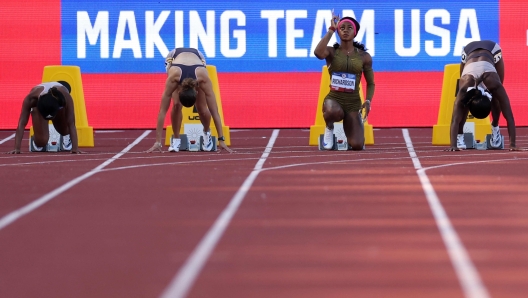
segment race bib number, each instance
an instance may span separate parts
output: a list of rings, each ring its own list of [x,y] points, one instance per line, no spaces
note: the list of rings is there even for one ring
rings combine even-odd
[[[331,76],[331,84],[330,86],[331,90],[342,92],[353,92],[355,89],[356,79],[356,75],[347,73],[334,72]]]

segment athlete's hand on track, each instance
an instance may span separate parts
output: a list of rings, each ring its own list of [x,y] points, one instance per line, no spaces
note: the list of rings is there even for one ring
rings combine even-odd
[[[528,148],[525,148],[513,146],[512,148],[511,146],[509,150],[512,151],[528,151]]]
[[[84,154],[87,153],[80,150],[71,150],[71,154]]]
[[[443,150],[447,152],[458,151],[462,151],[458,148],[454,147],[450,147],[450,148]]]
[[[222,150],[223,149],[227,151],[229,153],[233,153],[234,151],[227,146],[224,141],[220,141],[219,144],[220,146],[218,151],[216,152],[220,153]]]
[[[18,154],[22,153],[20,151],[20,149],[16,149],[8,152],[5,152],[5,154]]]
[[[155,142],[153,146],[145,152],[148,153],[150,153],[154,151],[164,152],[162,150],[162,146],[160,142]]]

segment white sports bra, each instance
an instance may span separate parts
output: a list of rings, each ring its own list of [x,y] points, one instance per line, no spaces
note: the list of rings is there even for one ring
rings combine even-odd
[[[52,87],[56,87],[63,86],[62,84],[55,82],[47,82],[37,85],[38,86],[43,86],[44,88],[41,92],[39,96],[41,96],[47,94]]]

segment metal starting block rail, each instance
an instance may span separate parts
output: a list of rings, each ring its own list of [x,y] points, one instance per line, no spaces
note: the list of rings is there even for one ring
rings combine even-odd
[[[474,137],[473,133],[464,133],[464,142],[466,146],[466,149],[488,150],[493,150],[504,149],[504,136],[501,135],[501,145],[498,147],[492,147],[491,144],[491,134],[487,134],[484,142],[477,142]]]
[[[49,152],[70,151],[63,147],[63,136],[55,130],[54,126],[51,124],[49,124],[49,137],[48,142],[41,150],[37,150],[37,149],[34,144],[34,135],[31,136],[29,142],[29,151],[32,152]]]
[[[37,148],[35,148],[33,140],[34,140],[34,136],[31,136],[29,143],[29,151],[32,152],[53,152],[66,151],[70,151],[63,148],[63,140],[62,136],[57,140],[49,140],[46,146],[42,147],[42,150],[37,150]]]
[[[204,151],[203,148],[203,136],[200,136],[198,140],[188,138],[187,134],[180,134],[180,138],[181,142],[179,150],[182,151],[192,151],[190,152]],[[211,136],[212,141],[213,143],[213,147],[211,151],[217,151],[217,139],[215,136]],[[171,136],[171,144],[173,138],[174,140],[174,136]]]

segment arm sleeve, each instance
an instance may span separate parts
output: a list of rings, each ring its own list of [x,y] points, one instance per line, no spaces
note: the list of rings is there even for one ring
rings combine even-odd
[[[367,83],[367,92],[366,99],[367,99],[371,100],[373,97],[375,89],[374,74],[373,69],[371,68],[367,69],[364,69],[364,76]]]

